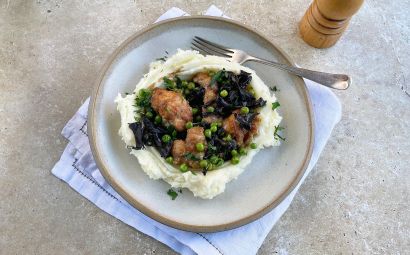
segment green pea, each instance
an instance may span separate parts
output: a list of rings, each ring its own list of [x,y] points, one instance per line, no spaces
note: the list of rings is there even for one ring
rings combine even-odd
[[[192,90],[193,89],[195,88],[195,83],[191,82],[189,82],[188,85],[188,89]]]
[[[220,92],[220,96],[223,97],[229,96],[228,95],[228,91],[227,90],[223,90]]]
[[[204,132],[205,136],[209,138],[211,138],[212,134],[212,131],[210,129],[206,129]]]
[[[211,126],[210,130],[212,131],[210,132],[216,132],[217,130],[217,126]]]
[[[234,157],[238,155],[237,149],[236,151],[235,149],[231,151],[231,155]]]
[[[248,92],[252,94],[254,96],[255,96],[255,92],[252,86],[250,85],[249,84],[246,88]]]
[[[163,137],[162,135],[162,141],[166,143],[167,143],[171,140],[171,136],[167,134],[166,133]]]
[[[217,164],[219,159],[217,156],[213,155],[212,157],[211,155],[210,162],[213,164]]]
[[[239,158],[235,156],[235,157],[232,158],[231,161],[232,164],[238,164],[240,160]]]
[[[182,87],[187,87],[188,86],[188,82],[185,80],[183,81],[182,81],[181,85],[182,83]]]
[[[213,165],[213,164],[208,162],[207,169],[206,167],[207,171],[211,171],[215,169],[215,165]]]
[[[173,133],[171,134],[173,138],[176,138],[177,134],[177,131],[175,130],[171,132]]]
[[[197,109],[199,108],[192,108],[192,113],[193,115],[197,114],[199,110]]]
[[[146,112],[145,116],[150,119],[153,117],[153,113],[149,111],[147,112]]]
[[[191,122],[187,122],[185,126],[188,130],[189,129],[193,127],[193,123]]]
[[[208,161],[206,160],[201,160],[200,163],[199,162],[201,168],[206,168],[208,165]]]
[[[170,156],[166,158],[166,162],[170,164],[174,163],[173,162],[173,158],[174,157]]]
[[[202,143],[197,143],[196,146],[196,150],[200,152],[203,152],[205,148],[204,144]]]
[[[185,95],[188,95],[192,92],[188,89],[185,89],[184,92]]]
[[[223,140],[227,141],[231,141],[232,139],[231,135],[229,133],[226,137],[225,136]]]
[[[184,163],[182,164],[181,164],[179,168],[181,172],[187,172],[188,170],[188,166]]]
[[[239,153],[241,155],[246,155],[247,153],[245,149],[244,148],[240,148]]]
[[[162,121],[162,119],[160,115],[156,115],[154,122],[156,124],[160,124]]]
[[[218,123],[217,122],[213,122],[212,124],[211,122],[211,127],[215,126],[218,127]]]
[[[211,112],[210,113],[214,112],[214,107],[210,106],[207,107],[207,112]]]
[[[252,149],[256,149],[257,148],[257,144],[255,143],[251,143],[250,148]]]
[[[249,112],[249,108],[247,107],[242,107],[240,111],[242,115],[243,114],[248,114]]]

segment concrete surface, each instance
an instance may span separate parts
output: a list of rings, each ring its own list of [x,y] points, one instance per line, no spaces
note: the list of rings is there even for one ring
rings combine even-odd
[[[54,1],[0,1],[0,254],[175,254],[168,247],[134,230],[101,211],[52,175],[50,171],[67,143],[60,135],[61,129],[90,93],[93,81],[108,55],[128,36],[152,22],[169,7],[176,6],[198,15],[210,5],[211,1]],[[309,4],[309,0],[243,1],[219,0],[213,2],[230,16],[258,29],[287,51],[301,66],[325,71],[348,73],[353,76],[354,85],[347,91],[338,93],[344,108],[343,117],[314,170],[302,187],[290,208],[272,230],[259,250],[259,254],[410,254],[410,217],[409,204],[410,182],[410,44],[409,1],[367,1],[353,20],[342,40],[333,48],[320,50],[309,47],[298,37],[297,24]]]

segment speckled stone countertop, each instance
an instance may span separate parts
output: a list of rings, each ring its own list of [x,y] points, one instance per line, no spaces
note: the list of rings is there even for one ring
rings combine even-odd
[[[193,14],[201,14],[212,2],[233,18],[256,28],[284,49],[298,64],[307,68],[351,74],[355,83],[348,91],[336,92],[343,105],[343,115],[315,168],[302,186],[292,205],[272,230],[259,250],[260,254],[410,254],[410,43],[409,1],[367,1],[352,21],[343,38],[333,48],[320,50],[312,48],[303,42],[298,35],[297,24],[309,4],[309,0],[249,1],[130,1],[48,1],[0,0],[0,254],[175,254],[168,247],[149,237],[134,230],[100,210],[51,174],[50,170],[59,158],[66,144],[60,133],[65,124],[91,92],[93,82],[105,60],[118,45],[133,33],[149,24],[170,7],[177,6]]]

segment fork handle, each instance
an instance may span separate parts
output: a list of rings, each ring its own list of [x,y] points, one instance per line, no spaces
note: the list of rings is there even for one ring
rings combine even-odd
[[[331,88],[341,90],[345,90],[349,87],[351,83],[351,79],[348,75],[344,74],[334,74],[310,70],[296,67],[259,58],[252,57],[247,59],[249,61],[253,61],[272,66],[286,71],[296,75],[310,80]]]

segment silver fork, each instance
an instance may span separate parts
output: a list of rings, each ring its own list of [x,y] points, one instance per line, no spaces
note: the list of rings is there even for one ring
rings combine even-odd
[[[216,55],[228,58],[232,61],[240,64],[244,63],[248,61],[253,61],[272,66],[284,70],[288,72],[307,79],[314,81],[327,87],[340,90],[344,90],[348,88],[351,83],[351,79],[348,75],[344,74],[334,74],[321,72],[300,68],[255,57],[248,54],[244,51],[237,49],[228,48],[224,46],[218,44],[207,40],[197,36],[195,36],[192,43],[192,49],[200,51],[210,55]]]

